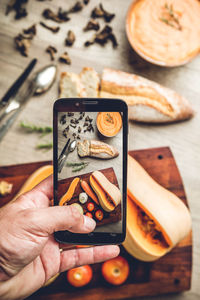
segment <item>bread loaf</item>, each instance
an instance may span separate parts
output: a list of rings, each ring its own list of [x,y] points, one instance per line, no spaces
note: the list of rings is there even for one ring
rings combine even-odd
[[[83,142],[79,141],[77,147],[79,156],[84,157],[88,156],[93,157],[95,157],[103,159],[108,159],[113,158],[119,155],[119,152],[112,146],[100,141],[94,140],[84,140]]]
[[[154,82],[137,75],[131,74],[116,70],[105,68],[102,75],[100,95],[101,98],[117,98],[126,101],[129,107],[129,119],[135,121],[151,123],[164,123],[178,121],[188,119],[193,116],[193,111],[188,101],[174,91],[164,87]]]
[[[77,73],[68,72],[64,72],[62,73],[61,74],[60,83],[59,90],[60,88],[60,93],[59,97],[62,98],[85,97],[86,97],[86,94],[85,89],[82,83],[81,83],[79,75],[75,74]]]
[[[86,93],[86,97],[91,98],[96,98],[99,96],[100,80],[98,73],[92,68],[86,67],[84,68],[83,68],[79,75],[80,77],[81,82],[85,89]]]

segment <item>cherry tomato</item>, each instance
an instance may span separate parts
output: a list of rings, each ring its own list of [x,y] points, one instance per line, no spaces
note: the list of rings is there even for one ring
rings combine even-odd
[[[127,261],[124,257],[120,256],[119,256],[115,258],[107,261],[103,263],[102,268],[102,274],[105,280],[114,285],[119,285],[125,282],[128,277],[130,270],[129,265]]]
[[[103,215],[104,216],[102,211],[101,210],[97,210],[95,213],[95,216],[97,220],[101,221],[103,219]]]
[[[88,211],[85,215],[91,218],[93,218],[92,214],[89,212]]]
[[[94,209],[94,204],[91,202],[90,201],[87,205],[88,212],[89,211],[93,211]]]
[[[70,284],[75,287],[81,287],[86,285],[91,281],[93,274],[92,268],[88,265],[84,265],[86,266],[83,266],[75,268],[72,269],[67,272],[67,279]]]

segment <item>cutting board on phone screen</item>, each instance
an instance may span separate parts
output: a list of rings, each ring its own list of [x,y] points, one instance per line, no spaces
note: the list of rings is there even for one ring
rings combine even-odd
[[[190,289],[191,281],[192,253],[192,236],[191,233],[168,254],[155,262],[148,263],[139,261],[131,256],[121,246],[121,255],[125,257],[128,261],[130,266],[130,274],[126,282],[120,286],[112,286],[105,282],[101,274],[101,264],[96,264],[92,266],[94,275],[89,285],[82,288],[74,288],[69,285],[66,279],[66,272],[62,273],[50,286],[41,289],[27,299],[34,300],[63,300],[67,299],[90,300],[116,299],[131,298],[142,296],[149,296],[180,292]],[[135,158],[157,182],[174,193],[187,205],[187,201],[182,181],[174,159],[172,154],[169,147],[157,148],[133,151],[128,153]],[[41,166],[51,163],[52,162],[41,162],[12,166],[0,167],[0,180],[5,180],[13,183],[13,193],[8,196],[0,198],[0,204],[1,206],[10,201],[20,188],[29,175]],[[34,278],[29,279],[34,281]]]

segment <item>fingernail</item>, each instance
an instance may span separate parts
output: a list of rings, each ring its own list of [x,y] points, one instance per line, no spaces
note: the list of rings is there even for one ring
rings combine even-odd
[[[96,222],[91,218],[87,216],[84,216],[84,225],[85,229],[89,231],[93,231],[96,226]]]

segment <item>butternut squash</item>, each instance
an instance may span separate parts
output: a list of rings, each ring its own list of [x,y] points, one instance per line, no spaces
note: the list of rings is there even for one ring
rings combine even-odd
[[[171,250],[174,246],[187,236],[191,229],[191,219],[189,211],[183,202],[175,195],[161,186],[151,178],[147,172],[130,156],[128,156],[128,178],[127,187],[128,191],[127,204],[127,233],[125,241],[123,244],[126,250],[132,255],[138,259],[145,261],[153,261],[161,257]]]
[[[59,202],[59,205],[62,206],[71,200],[71,198],[72,198],[76,188],[80,180],[80,179],[81,178],[77,177],[73,179],[67,191],[62,197]]]
[[[98,198],[99,202],[101,206],[105,211],[110,212],[112,211],[120,204],[121,200],[121,194],[120,190],[105,177],[104,174],[98,171],[94,171],[90,177],[90,183]]]
[[[31,175],[25,182],[19,191],[12,200],[13,201],[22,194],[29,191],[35,187],[38,184],[46,178],[52,174],[53,174],[53,166],[51,165],[47,165],[42,167],[41,167],[31,174]]]

